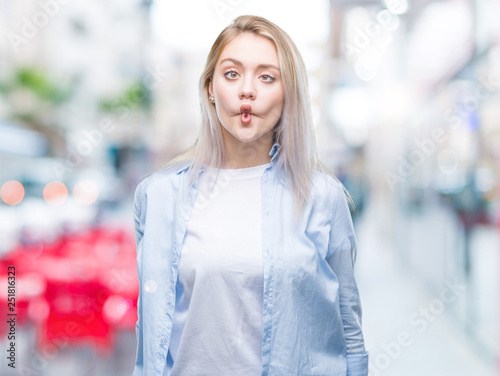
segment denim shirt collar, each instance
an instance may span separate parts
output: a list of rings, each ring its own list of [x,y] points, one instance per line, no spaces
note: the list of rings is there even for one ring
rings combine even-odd
[[[280,149],[281,149],[281,145],[277,142],[275,142],[272,146],[270,151],[268,155],[272,156],[271,161],[270,160],[272,166],[273,164],[273,163],[278,154]],[[183,163],[177,170],[176,174],[178,174],[186,170],[190,167],[191,163],[190,162],[186,165]],[[203,166],[200,172],[204,170]]]
[[[277,142],[275,142],[272,147],[269,154],[271,157],[272,155],[271,164],[277,156],[280,149],[281,149],[281,145]]]

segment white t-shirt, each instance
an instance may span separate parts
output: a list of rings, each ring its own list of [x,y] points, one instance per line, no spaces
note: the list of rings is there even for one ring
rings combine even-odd
[[[263,165],[240,169],[221,169],[216,181],[216,169],[210,168],[200,176],[198,193],[182,247],[172,332],[164,375],[171,376],[191,376],[195,375],[214,376],[259,376],[262,371],[262,306],[263,296],[261,179],[264,171],[271,163]],[[215,186],[210,186],[215,180]]]

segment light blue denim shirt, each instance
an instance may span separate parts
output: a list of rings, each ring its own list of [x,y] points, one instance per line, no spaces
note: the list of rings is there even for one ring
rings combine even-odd
[[[327,174],[316,171],[312,179],[311,194],[299,223],[293,223],[294,194],[292,189],[280,180],[275,161],[281,146],[275,142],[269,154],[272,158],[262,177],[262,237],[264,296],[263,301],[262,376],[368,376],[368,353],[365,349],[361,322],[362,310],[354,272],[356,241],[349,209],[341,185]],[[138,274],[140,289],[138,300],[138,320],[136,324],[137,350],[133,376],[161,376],[165,367],[171,332],[181,247],[195,202],[200,172],[192,186],[188,186],[188,161],[180,165],[156,172],[142,180],[136,188],[134,199],[135,229]]]

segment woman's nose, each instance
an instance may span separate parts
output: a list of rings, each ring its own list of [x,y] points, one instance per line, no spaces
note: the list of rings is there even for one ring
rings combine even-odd
[[[247,78],[241,81],[242,82],[239,95],[240,99],[255,99],[256,93],[255,88],[252,82],[250,77],[247,77]]]

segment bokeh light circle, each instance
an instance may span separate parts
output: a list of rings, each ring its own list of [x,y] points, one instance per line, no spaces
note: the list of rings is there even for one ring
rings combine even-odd
[[[460,162],[458,154],[453,150],[449,149],[445,149],[438,154],[438,166],[440,170],[444,173],[452,173],[458,169]]]
[[[72,192],[74,197],[77,202],[83,205],[91,205],[95,203],[99,195],[98,187],[95,183],[89,180],[82,180],[75,184]]]
[[[152,293],[156,291],[157,287],[157,283],[153,280],[147,280],[144,287],[146,292]]]
[[[68,196],[68,192],[67,188],[64,183],[57,181],[52,181],[46,185],[43,191],[43,196],[46,202],[50,205],[55,206],[59,206],[63,204],[66,200]]]
[[[10,180],[4,183],[0,189],[0,194],[1,198],[6,204],[11,205],[17,205],[23,200],[25,192],[23,185],[19,182],[15,180]]]

